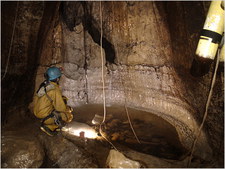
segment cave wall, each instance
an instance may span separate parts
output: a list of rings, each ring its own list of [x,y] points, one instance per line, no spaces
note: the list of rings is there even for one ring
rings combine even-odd
[[[199,78],[192,77],[189,70],[193,59],[198,37],[205,19],[206,3],[200,2],[102,2],[102,20],[103,42],[102,46],[104,62],[106,101],[107,107],[116,104],[122,105],[126,104],[130,107],[149,111],[165,119],[175,126],[185,147],[190,148],[204,111],[204,107],[209,87],[212,70],[204,76]],[[43,75],[47,67],[52,65],[63,66],[64,72],[61,83],[63,94],[70,98],[69,105],[74,107],[85,104],[103,104],[102,93],[100,38],[101,29],[100,25],[100,2],[85,2],[19,2],[20,7],[15,32],[9,64],[6,76],[2,81],[2,120],[8,120],[10,112],[16,113],[15,109],[22,105],[26,107],[32,100],[32,95],[44,79]],[[221,152],[216,143],[222,138],[223,118],[223,89],[220,95],[216,94],[211,110],[218,110],[216,118],[212,112],[198,146],[200,155],[207,156],[211,151],[208,145],[208,141],[213,140],[212,146]],[[13,23],[16,9],[16,3],[10,2],[2,2],[2,40],[7,43],[2,43],[2,77],[3,77],[7,62]],[[220,93],[224,77],[220,76],[216,91]],[[208,138],[207,132],[216,134]],[[215,128],[214,124],[221,124]]]
[[[2,101],[1,103],[2,107],[2,114],[1,119],[4,124],[15,121],[22,120],[26,117],[33,117],[28,109],[28,105],[32,102],[35,85],[35,81],[37,72],[37,68],[40,63],[41,55],[44,51],[46,44],[46,36],[53,26],[54,26],[52,21],[55,17],[55,12],[57,15],[60,2],[33,2],[19,1],[17,2],[1,2],[2,6],[2,20],[1,18],[2,28],[1,32],[2,36],[2,44],[1,48],[2,53],[1,62],[1,81],[2,91],[1,95]],[[14,34],[13,33],[14,21],[15,25]],[[9,51],[11,45],[11,54]],[[13,37],[12,44],[10,44]]]
[[[206,74],[203,76],[199,76],[196,78],[191,77],[187,78],[184,72],[188,72],[191,73],[193,64],[193,59],[196,58],[195,52],[198,42],[198,38],[201,31],[201,27],[204,23],[205,18],[207,14],[210,3],[209,1],[204,1],[200,3],[198,2],[171,2],[166,4],[166,8],[168,17],[169,28],[172,41],[172,48],[175,65],[175,68],[177,71],[180,79],[185,82],[184,85],[186,93],[184,97],[188,99],[187,100],[197,112],[197,119],[200,123],[203,117],[203,113],[205,110],[206,99],[209,91],[209,85],[211,82],[212,74],[215,64],[211,64],[209,68],[203,68],[199,66],[196,71],[199,75],[199,70]],[[209,108],[208,113],[205,124],[205,132],[207,132],[209,137],[208,139],[214,151],[214,155],[223,159],[224,155],[224,98],[224,68],[222,65],[225,63],[220,63],[214,88],[212,97]],[[204,97],[202,97],[202,92],[205,91]],[[207,73],[208,69],[211,70]],[[223,160],[220,162],[223,163]],[[180,24],[173,24],[178,23]]]
[[[32,92],[34,83],[35,71],[38,59],[37,51],[37,47],[38,35],[39,30],[44,7],[43,2],[23,2],[1,2],[1,26],[1,35],[2,40],[1,47],[1,88],[1,117],[3,124],[10,119],[8,118],[12,118],[11,114],[16,114],[20,116],[17,118],[23,118],[25,116],[24,112],[20,114],[21,110],[27,108],[33,94]],[[14,21],[15,23],[14,35],[12,36],[13,33]],[[11,53],[9,54],[10,46],[11,48]],[[12,45],[11,42],[12,37],[13,38]]]
[[[200,2],[187,4],[177,3],[132,2],[105,2],[101,4],[102,8],[102,22],[104,61],[106,100],[107,106],[118,105],[126,105],[133,108],[147,110],[165,119],[175,126],[185,147],[189,149],[195,136],[194,134],[199,126],[198,121],[202,115],[207,94],[201,91],[207,91],[209,84],[209,76],[199,80],[191,76],[189,71],[194,55],[194,45],[188,45],[186,41],[193,41],[197,43],[197,37],[199,33],[201,25],[204,21],[204,12],[197,13],[199,19],[195,23],[194,27],[190,25],[193,16],[177,15],[185,7],[184,13],[192,8],[192,4],[196,6],[195,11],[199,8]],[[92,104],[103,104],[101,71],[100,40],[101,24],[100,9],[100,3],[94,2],[76,2],[76,7],[71,9],[68,2],[64,5],[64,10],[70,7],[70,13],[63,13],[64,17],[63,29],[64,49],[67,49],[65,54],[64,71],[65,75],[62,83],[64,94],[70,98],[69,104],[74,107],[87,103]],[[209,155],[211,150],[208,145],[206,136],[203,132],[198,146],[202,156]],[[77,15],[71,20],[71,15],[76,11],[81,11],[76,21]],[[193,38],[189,40],[189,36]]]

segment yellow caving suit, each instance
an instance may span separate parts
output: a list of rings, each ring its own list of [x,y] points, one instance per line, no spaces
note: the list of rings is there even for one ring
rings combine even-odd
[[[73,118],[73,116],[71,112],[71,108],[65,104],[61,91],[57,83],[52,82],[48,82],[50,83],[46,86],[46,91],[44,87],[41,87],[34,97],[34,115],[38,118],[43,119],[49,115],[55,110],[60,114],[62,120],[67,123],[71,121]],[[51,130],[54,131],[60,127],[55,123],[54,118],[54,117],[50,118],[49,118],[43,121],[43,124]]]

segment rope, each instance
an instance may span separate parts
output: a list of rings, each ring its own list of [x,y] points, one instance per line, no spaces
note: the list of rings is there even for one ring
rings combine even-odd
[[[8,67],[11,54],[13,41],[14,37],[15,30],[16,24],[18,13],[18,11],[19,1],[17,1],[16,11],[14,23],[13,27],[12,36],[11,38],[9,51],[8,55],[7,62],[3,77],[0,79],[3,80],[4,79],[8,70]]]
[[[216,77],[216,73],[218,68],[220,55],[220,49],[219,49],[217,54],[216,63],[213,76],[211,83],[211,85],[209,93],[206,104],[204,116],[201,124],[199,128],[197,136],[194,141],[192,146],[191,153],[191,154],[188,161],[187,167],[191,166],[190,165],[194,150],[195,146],[200,135],[200,133],[204,124],[205,121],[208,113],[208,109],[212,94],[214,85],[215,83]]]
[[[118,151],[116,147],[106,138],[102,132],[102,125],[104,124],[106,117],[106,106],[105,91],[104,73],[104,60],[102,50],[102,39],[103,35],[102,24],[102,13],[101,0],[100,2],[100,24],[101,30],[100,43],[101,49],[100,47],[100,51],[102,66],[101,64],[102,68],[102,78],[103,94],[103,100],[104,114],[102,122],[101,122],[99,131],[101,135],[107,142],[111,144],[114,149]]]
[[[125,108],[127,115],[129,123],[135,137],[139,144],[141,144],[141,143],[136,134],[131,122],[127,108],[126,104],[125,103]]]
[[[101,0],[100,3],[100,24],[101,30],[100,34],[101,32],[100,43],[100,47],[101,45],[100,51],[102,66],[101,64],[102,68],[102,78],[103,94],[103,102],[104,112],[104,116],[103,120],[101,124],[103,124],[105,122],[106,114],[106,104],[105,93],[105,89],[104,74],[104,60],[102,50],[102,39],[103,35],[102,24],[102,15]]]
[[[102,137],[109,143],[110,143],[113,148],[117,151],[119,150],[114,146],[112,142],[111,142],[106,138],[102,132],[101,125],[100,126],[100,130],[99,130]]]

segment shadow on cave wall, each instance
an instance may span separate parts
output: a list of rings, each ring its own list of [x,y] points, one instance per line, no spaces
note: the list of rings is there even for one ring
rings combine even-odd
[[[87,2],[76,2],[70,3],[66,2],[62,2],[61,7],[62,18],[65,23],[70,31],[74,31],[75,26],[79,25],[82,22],[84,26],[84,30],[88,32],[91,36],[94,42],[98,44],[100,46],[101,33],[99,29],[96,28],[93,22],[94,18],[92,16],[89,8],[90,8],[87,4]],[[106,56],[105,55],[107,64],[115,64],[115,58],[116,60],[115,51],[113,44],[104,37],[104,35],[103,34],[102,41],[102,46],[105,52]]]

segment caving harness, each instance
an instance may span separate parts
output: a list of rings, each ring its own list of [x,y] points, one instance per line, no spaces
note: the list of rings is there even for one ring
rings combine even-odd
[[[44,118],[41,119],[41,127],[46,128],[44,129],[49,130],[44,124],[45,121],[51,118],[52,118],[54,119],[54,123],[59,127],[56,129],[54,129],[58,131],[59,130],[63,127],[65,126],[65,121],[64,123],[60,115],[60,112],[59,112],[54,109],[51,113]],[[47,92],[55,88],[55,86],[48,81],[46,80],[43,82],[42,82],[38,90],[37,91],[37,95],[40,97],[44,95],[46,95],[46,96],[51,103],[53,103],[53,101],[49,95],[48,96]]]

